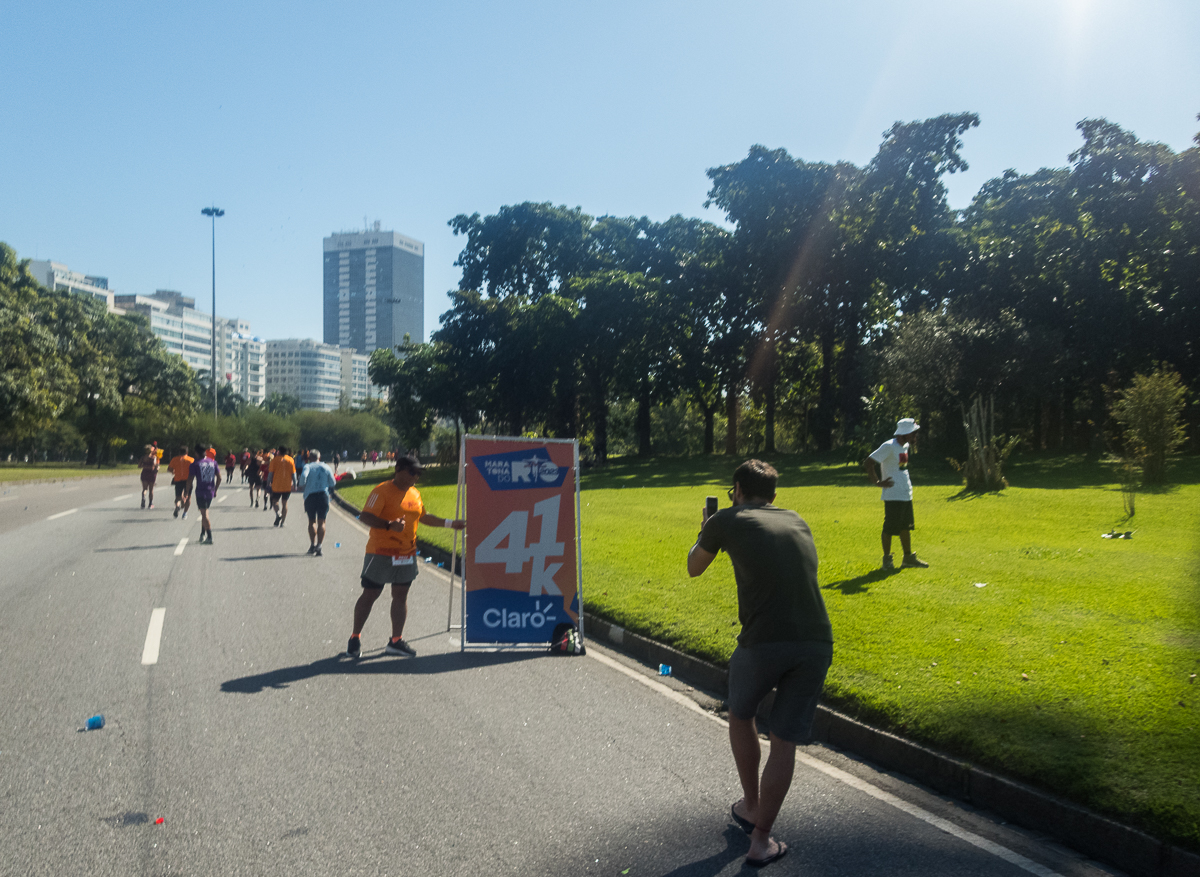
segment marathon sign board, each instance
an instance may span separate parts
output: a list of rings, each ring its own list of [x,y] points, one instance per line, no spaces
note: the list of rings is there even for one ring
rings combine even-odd
[[[460,462],[460,487],[464,489],[468,537],[464,546],[463,589],[463,645],[548,644],[556,627],[565,622],[578,628],[581,608],[578,535],[578,452],[575,440],[538,440],[465,435]]]

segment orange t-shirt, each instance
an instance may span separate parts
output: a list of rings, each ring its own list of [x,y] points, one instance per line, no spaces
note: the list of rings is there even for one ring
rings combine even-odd
[[[184,455],[173,457],[169,464],[173,477],[173,481],[188,481],[190,467],[194,460],[191,456]]]
[[[371,527],[365,553],[393,556],[412,555],[416,553],[416,538],[418,519],[426,513],[421,497],[415,486],[402,493],[392,480],[380,484],[373,490],[363,508],[363,512],[368,512],[386,521],[404,517],[406,526],[400,532]]]
[[[272,474],[272,491],[276,493],[289,492],[293,489],[293,478],[295,474],[295,465],[292,457],[285,455],[275,457],[270,464],[270,470]]]

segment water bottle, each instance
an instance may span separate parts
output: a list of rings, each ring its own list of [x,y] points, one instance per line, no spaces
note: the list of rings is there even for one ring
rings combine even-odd
[[[104,715],[100,714],[97,714],[87,719],[86,724],[87,730],[97,730],[103,728],[105,723]]]

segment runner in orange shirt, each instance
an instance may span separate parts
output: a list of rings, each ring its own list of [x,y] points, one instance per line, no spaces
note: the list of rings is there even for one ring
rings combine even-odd
[[[173,517],[178,517],[182,508],[183,518],[186,519],[191,497],[187,489],[190,467],[194,461],[193,457],[189,456],[185,446],[181,446],[177,449],[176,456],[171,459],[168,465],[172,473],[172,483],[175,493],[175,499]]]
[[[295,464],[293,458],[288,455],[288,448],[280,446],[278,454],[271,463],[271,479],[272,503],[276,510],[276,518],[273,526],[283,527],[287,518],[288,499],[293,489],[296,472]]]
[[[427,513],[415,484],[419,480],[423,466],[414,454],[397,457],[393,479],[379,484],[368,497],[359,518],[370,530],[361,577],[362,592],[354,608],[353,630],[345,655],[357,659],[361,654],[361,633],[374,603],[382,593],[384,585],[392,584],[391,620],[392,635],[385,647],[386,654],[415,657],[416,652],[402,637],[406,617],[408,589],[418,573],[416,538],[418,523],[462,530],[466,528],[467,520],[442,518]]]

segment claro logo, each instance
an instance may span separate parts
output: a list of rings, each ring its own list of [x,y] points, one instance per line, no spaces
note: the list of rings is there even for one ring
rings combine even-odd
[[[519,629],[536,628],[542,628],[549,622],[557,621],[557,616],[548,614],[553,604],[548,601],[545,607],[540,606],[540,601],[537,601],[533,612],[521,612],[496,608],[490,608],[484,611],[482,618],[485,625],[489,628],[514,628]]]

